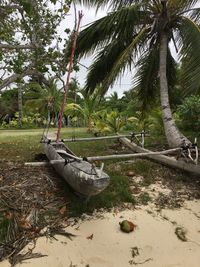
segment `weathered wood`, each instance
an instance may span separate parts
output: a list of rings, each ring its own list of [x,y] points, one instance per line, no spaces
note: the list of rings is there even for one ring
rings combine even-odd
[[[148,135],[144,133],[141,133],[132,135],[131,134],[127,135],[122,135],[108,136],[94,137],[78,138],[70,138],[64,139],[61,141],[66,142],[74,142],[89,141],[96,141],[100,140],[113,139],[117,139],[127,137],[131,138],[132,136],[135,137],[141,137],[142,135],[144,136],[148,136]]]
[[[121,136],[115,135],[117,136],[109,136],[93,137],[77,138],[70,138],[64,139],[61,141],[68,142],[74,142],[89,141],[96,141],[101,140],[112,139],[116,139],[122,137],[120,138],[125,137],[131,137],[131,135],[119,135]]]
[[[172,153],[177,152],[178,152],[182,149],[178,148],[175,148],[177,149],[172,149],[163,151],[153,152],[138,153],[132,154],[117,154],[113,155],[99,156],[87,157],[87,159],[88,161],[101,160],[119,159],[133,158],[144,157],[148,155],[163,155]]]
[[[180,152],[182,150],[179,148],[174,148],[176,149],[171,149],[163,151],[153,152],[143,153],[125,154],[118,154],[102,156],[96,156],[86,157],[87,161],[104,160],[119,159],[134,158],[143,157],[149,155],[164,155],[176,152]],[[53,164],[59,163],[63,163],[66,161],[63,159],[59,159],[61,160],[51,160],[50,163]],[[73,157],[75,156],[71,157],[77,159],[80,161],[84,160],[83,158]]]
[[[51,164],[48,162],[25,162],[24,165],[27,166],[37,167],[44,166],[48,166]]]
[[[82,161],[82,158],[76,156],[70,153],[68,153],[64,150],[61,150],[57,149],[56,152],[57,150],[57,154],[58,152],[61,156],[62,154],[68,156],[70,158],[74,159],[78,161]]]
[[[120,140],[121,142],[132,150],[138,153],[147,153],[146,157],[145,155],[144,157],[155,161],[164,165],[172,168],[179,169],[186,172],[200,176],[200,165],[196,165],[191,163],[189,163],[166,156],[162,155],[153,155],[149,154],[151,151],[140,147],[126,138],[120,138]]]
[[[44,143],[44,149],[47,156],[50,162],[60,176],[62,176],[73,189],[77,192],[83,195],[88,197],[99,193],[103,190],[109,185],[110,179],[106,173],[102,171],[102,168],[98,168],[94,166],[88,162],[84,161],[80,158],[80,160],[72,151],[72,155],[68,148],[62,142],[58,142],[52,143],[48,144]]]

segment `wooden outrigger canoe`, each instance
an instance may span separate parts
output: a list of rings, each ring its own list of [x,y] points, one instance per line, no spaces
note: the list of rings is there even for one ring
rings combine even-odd
[[[100,193],[102,191],[108,186],[110,182],[110,177],[101,169],[103,168],[98,168],[94,165],[86,161],[79,159],[72,151],[67,148],[63,142],[50,142],[44,143],[44,150],[50,162],[55,161],[56,162],[52,164],[57,173],[62,176],[65,180],[75,191],[84,196],[87,197],[93,196]]]
[[[102,167],[98,168],[90,162],[96,161],[116,159],[120,159],[137,158],[147,158],[153,160],[170,167],[179,169],[195,175],[200,175],[200,166],[197,164],[198,160],[198,150],[195,146],[196,158],[194,158],[193,163],[181,161],[173,157],[164,156],[173,153],[178,153],[177,156],[184,150],[181,148],[177,148],[160,151],[153,152],[142,147],[137,146],[133,141],[128,139],[122,135],[116,135],[118,136],[113,136],[97,138],[81,138],[77,140],[66,139],[67,142],[76,141],[84,141],[108,139],[115,138],[119,139],[122,143],[128,147],[136,153],[132,154],[123,154],[100,156],[91,156],[83,158],[76,156],[63,142],[51,141],[45,137],[43,140],[45,153],[50,161],[49,163],[45,162],[39,163],[35,162],[29,163],[25,163],[25,165],[36,166],[41,166],[50,164],[54,167],[58,174],[60,174],[73,189],[80,194],[89,197],[98,194],[102,191],[109,185],[110,179],[108,175],[104,172]]]

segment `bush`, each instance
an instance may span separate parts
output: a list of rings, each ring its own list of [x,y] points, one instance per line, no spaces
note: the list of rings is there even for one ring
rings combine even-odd
[[[181,120],[181,127],[186,130],[195,131],[199,131],[200,129],[200,97],[199,95],[197,96],[193,95],[184,99],[183,104],[178,107],[178,113],[179,117]]]
[[[36,113],[37,114],[24,115],[22,119],[22,124],[20,127],[19,122],[19,115],[17,111],[15,114],[15,118],[14,118],[8,123],[4,122],[1,124],[1,128],[6,129],[21,129],[19,128],[26,129],[33,128],[42,127],[44,126],[46,122],[45,119],[40,116],[40,114]]]

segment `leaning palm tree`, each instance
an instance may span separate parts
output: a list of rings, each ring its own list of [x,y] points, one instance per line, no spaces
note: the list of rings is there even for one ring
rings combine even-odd
[[[124,72],[129,67],[131,71],[136,67],[137,72],[133,80],[134,81],[133,88],[139,88],[140,96],[143,102],[144,107],[152,103],[156,95],[160,94],[161,107],[166,137],[170,146],[175,147],[182,145],[185,143],[190,143],[186,137],[182,135],[175,124],[170,107],[168,89],[173,86],[176,80],[176,62],[171,52],[172,43],[181,57],[187,62],[187,66],[185,76],[185,82],[188,88],[193,86],[200,81],[200,30],[199,26],[200,22],[200,8],[196,7],[198,0],[112,0],[75,0],[77,2],[98,8],[108,6],[111,12],[104,17],[96,21],[83,30],[80,34],[78,39],[76,52],[79,58],[96,53],[95,59],[89,70],[86,83],[86,89],[90,94],[95,89],[97,85],[101,84],[102,94],[106,92]],[[157,91],[160,87],[160,93]]]

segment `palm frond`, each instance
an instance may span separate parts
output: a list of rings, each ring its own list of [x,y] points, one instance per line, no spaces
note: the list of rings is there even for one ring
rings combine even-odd
[[[189,15],[191,19],[199,25],[200,25],[200,8],[194,8],[196,9],[192,9]]]
[[[93,55],[94,51],[100,49],[116,39],[128,39],[132,39],[133,35],[137,33],[139,29],[141,29],[148,19],[148,15],[143,11],[141,10],[141,6],[137,5],[133,5],[135,6],[131,6],[123,8],[114,12],[109,13],[108,15],[96,21],[87,27],[87,28],[80,32],[77,42],[76,55],[80,57],[88,55]]]
[[[187,11],[189,9],[194,8],[195,4],[196,4],[200,1],[198,0],[168,0],[167,4],[168,8],[172,13],[176,13],[176,14],[178,13]]]
[[[117,59],[122,54],[126,47],[126,46],[123,41],[117,40],[117,39],[111,43],[104,48],[99,52],[95,58],[95,60],[91,66],[90,65],[88,76],[87,74],[87,79],[85,89],[87,93],[93,93],[96,87],[96,86],[101,85],[102,82],[113,67],[114,66]]]
[[[182,82],[185,86],[186,90],[192,91],[196,88],[200,86],[200,51],[199,46],[200,48],[200,29],[198,25],[193,21],[190,19],[186,17],[180,17],[180,22],[178,26],[178,32],[177,39],[180,49],[180,54],[185,63],[184,68]]]
[[[88,75],[87,76],[86,86],[85,88],[87,93],[91,93],[95,90],[96,86],[101,85],[101,95],[108,89],[108,85],[112,84],[117,77],[114,76],[117,75],[121,72],[122,73],[125,68],[126,64],[130,66],[133,62],[134,58],[133,52],[133,48],[131,45],[135,44],[134,39],[125,41],[126,40],[118,40],[116,39],[108,45],[101,50],[97,55],[93,64],[90,66]],[[108,79],[111,72],[112,74],[112,79]],[[128,60],[128,62],[125,61],[125,55]],[[119,64],[122,63],[122,58],[124,66]],[[102,88],[102,84],[104,84],[104,88]]]
[[[143,56],[141,60],[140,59],[137,65],[138,69],[138,70],[135,77],[133,81],[134,85],[134,88],[138,90],[138,95],[142,105],[142,110],[144,111],[148,109],[152,103],[158,90],[158,83],[159,61],[159,49],[158,45],[155,45],[150,51]]]
[[[179,14],[176,15],[180,16],[184,15],[186,16],[192,20],[199,25],[200,23],[200,8],[190,8],[192,9],[188,9],[184,11],[179,13]]]
[[[116,80],[117,79],[124,74],[124,72],[128,66],[131,68],[134,63],[136,57],[140,55],[137,53],[142,51],[138,51],[140,46],[141,41],[142,42],[142,46],[144,49],[144,41],[148,42],[147,41],[146,37],[147,37],[148,30],[147,28],[143,28],[133,39],[131,43],[123,50],[119,56],[115,61],[112,68],[111,69],[103,80],[102,83],[102,89],[101,94],[104,95],[107,91],[109,87],[113,85]]]
[[[91,7],[96,7],[97,10],[101,8],[104,9],[102,8],[108,7],[106,8],[111,9],[115,10],[125,6],[130,6],[130,5],[143,2],[143,3],[147,3],[149,1],[145,0],[141,1],[142,0],[74,0],[74,2],[85,6],[90,8]]]

